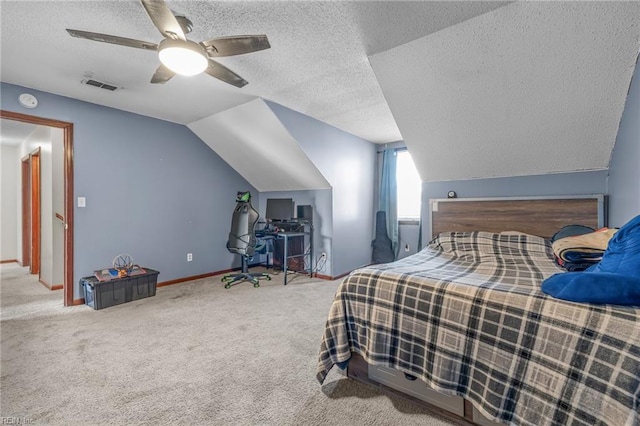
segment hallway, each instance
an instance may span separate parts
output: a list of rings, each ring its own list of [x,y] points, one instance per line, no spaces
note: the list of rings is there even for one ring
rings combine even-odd
[[[64,310],[63,301],[63,294],[62,290],[58,290],[52,291],[43,286],[38,280],[38,276],[29,274],[29,268],[20,266],[16,263],[0,264],[0,317],[2,320],[13,319],[26,319],[43,314],[50,315],[52,310]]]

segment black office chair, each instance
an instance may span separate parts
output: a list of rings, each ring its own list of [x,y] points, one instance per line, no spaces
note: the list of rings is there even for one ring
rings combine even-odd
[[[238,282],[249,281],[253,283],[254,287],[259,287],[259,279],[265,279],[270,280],[271,276],[266,273],[249,273],[248,268],[248,261],[255,255],[257,241],[255,235],[254,229],[259,217],[258,213],[251,204],[251,196],[249,192],[238,192],[236,201],[237,203],[233,213],[231,228],[227,243],[227,249],[231,252],[241,256],[242,267],[240,273],[230,274],[224,275],[222,279],[227,289]]]

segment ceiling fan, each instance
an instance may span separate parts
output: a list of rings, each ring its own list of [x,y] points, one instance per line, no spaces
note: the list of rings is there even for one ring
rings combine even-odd
[[[151,83],[165,83],[177,74],[184,75],[194,75],[204,72],[224,82],[240,88],[249,83],[238,75],[212,58],[244,54],[271,48],[266,35],[252,35],[221,37],[198,43],[187,39],[185,35],[192,30],[192,22],[184,16],[175,16],[162,0],[141,0],[142,4],[153,23],[165,38],[158,44],[123,37],[71,29],[66,30],[72,36],[91,40],[147,50],[158,51],[161,64],[151,79]]]

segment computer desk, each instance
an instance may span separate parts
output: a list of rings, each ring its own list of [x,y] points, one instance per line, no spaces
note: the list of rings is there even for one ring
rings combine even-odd
[[[280,231],[276,232],[258,231],[262,234],[257,238],[266,238],[283,239],[283,255],[282,259],[284,278],[284,285],[287,285],[289,272],[299,272],[297,271],[288,271],[288,259],[302,258],[303,264],[305,257],[309,256],[309,265],[308,270],[309,276],[313,278],[313,262],[314,258],[313,243],[313,227],[311,223],[304,221],[288,222],[288,223],[302,225],[310,230],[306,231]],[[309,240],[309,250],[303,250],[303,253],[291,255],[288,252],[290,238],[304,238],[308,236]]]

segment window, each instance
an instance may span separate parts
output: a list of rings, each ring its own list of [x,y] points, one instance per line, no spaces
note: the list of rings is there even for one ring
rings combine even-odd
[[[421,189],[422,183],[411,156],[407,150],[396,150],[397,167],[396,171],[397,187],[397,216],[399,221],[405,221],[416,222],[420,220],[421,194]]]

